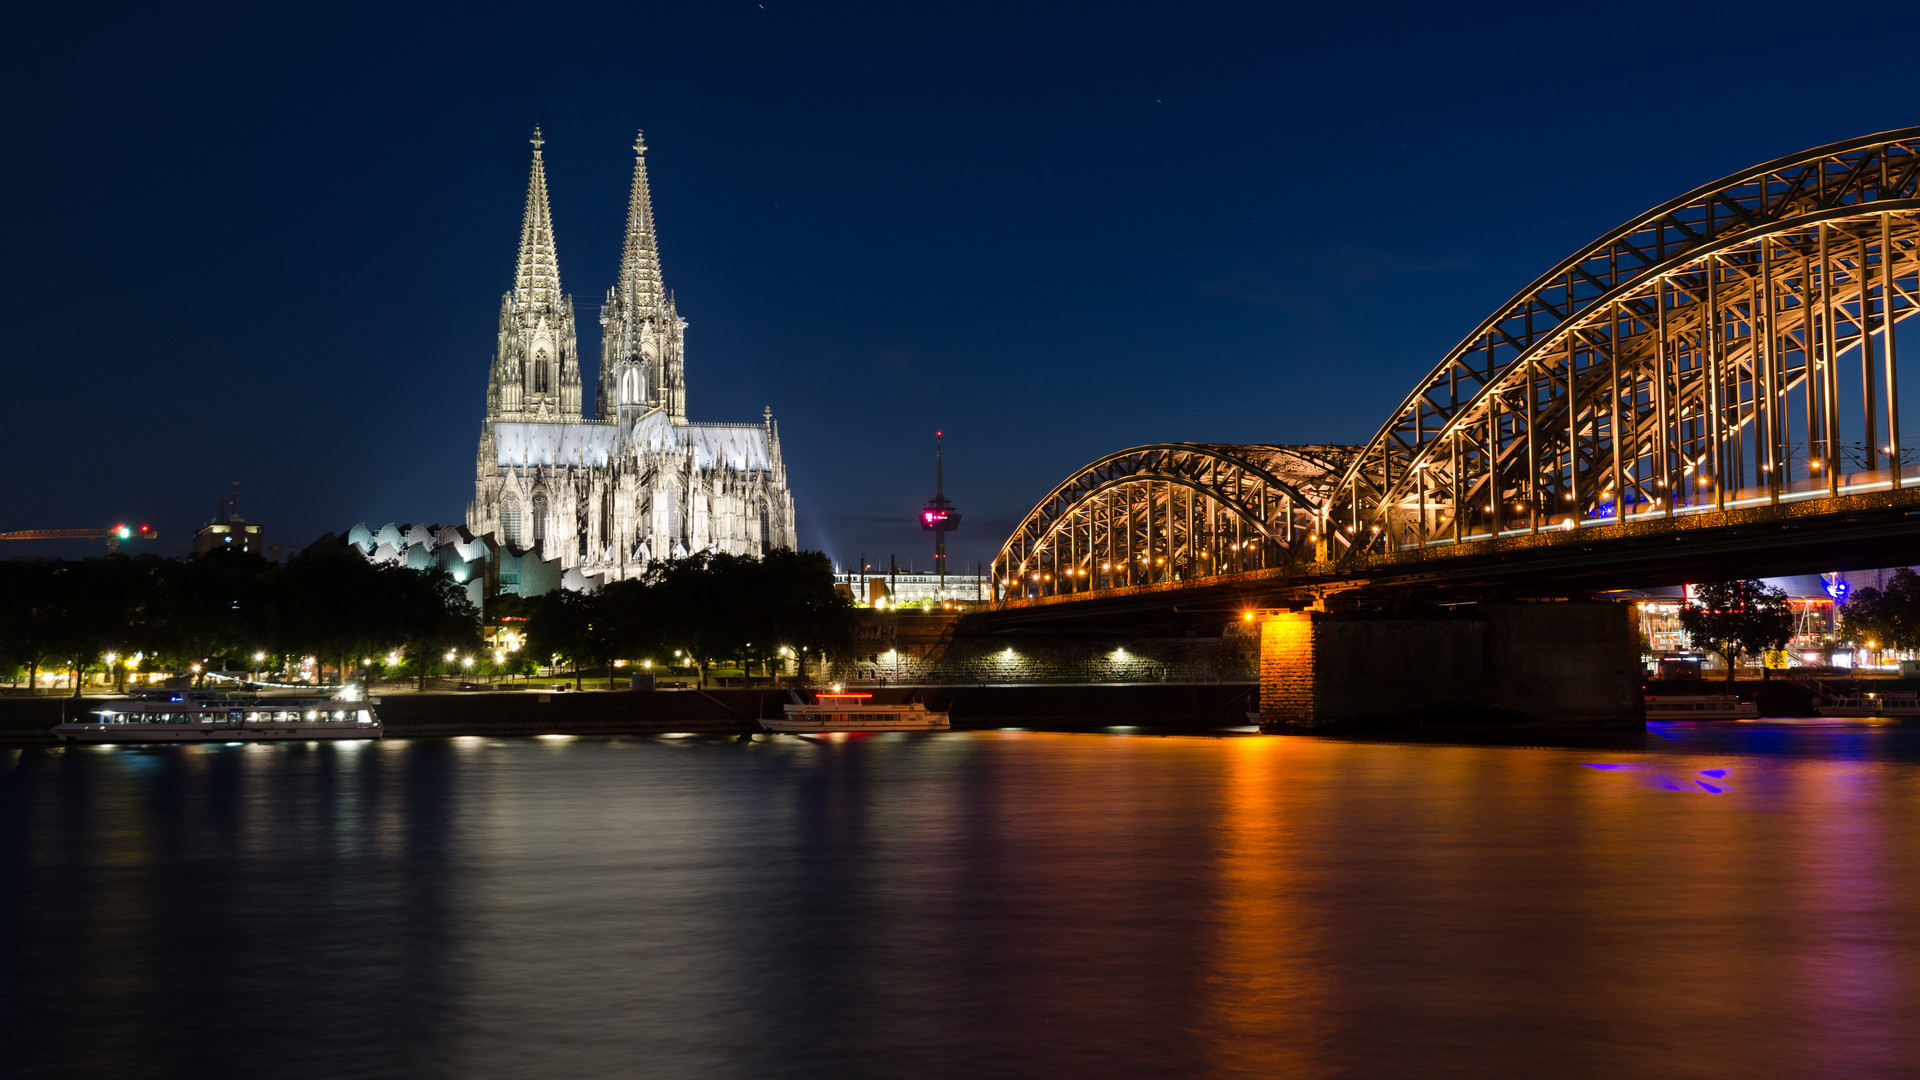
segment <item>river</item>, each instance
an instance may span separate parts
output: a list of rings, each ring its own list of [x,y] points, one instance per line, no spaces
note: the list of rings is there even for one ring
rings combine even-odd
[[[1920,1073],[1920,726],[1831,723],[1658,724],[1641,749],[1592,750],[1431,745],[1305,738],[991,732],[737,741],[714,737],[387,740],[379,743],[0,751],[0,1077],[128,1076],[449,1077],[1515,1076],[1888,1077]]]

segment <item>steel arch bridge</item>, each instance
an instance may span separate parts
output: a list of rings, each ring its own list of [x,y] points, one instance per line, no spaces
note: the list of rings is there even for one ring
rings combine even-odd
[[[1324,509],[1336,560],[1561,529],[1635,522],[1899,486],[1914,481],[1901,432],[1893,323],[1914,313],[1920,297],[1920,127],[1820,147],[1762,165],[1685,194],[1612,231],[1546,273],[1483,322],[1435,366],[1353,460]]]
[[[1658,206],[1566,258],[1482,322],[1421,380],[1364,447],[1245,447],[1174,444],[1134,448],[1095,461],[1055,488],[1016,528],[993,564],[1008,600],[1051,599],[1142,585],[1190,585],[1238,574],[1310,581],[1475,552],[1765,520],[1767,511],[1843,511],[1852,503],[1920,502],[1920,441],[1902,434],[1894,324],[1920,310],[1920,126],[1826,145],[1751,168]]]
[[[1055,597],[1106,589],[1172,583],[1273,568],[1308,558],[1319,532],[1319,511],[1354,452],[1352,447],[1197,444],[1144,445],[1110,454],[1085,466],[1053,489],[1028,513],[994,561],[994,574],[1005,597]]]

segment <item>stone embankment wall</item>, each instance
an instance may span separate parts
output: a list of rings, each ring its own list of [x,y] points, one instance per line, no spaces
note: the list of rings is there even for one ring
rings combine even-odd
[[[1258,677],[1259,631],[1252,623],[1231,623],[1223,635],[1139,638],[1051,634],[1041,637],[971,637],[962,618],[948,613],[861,611],[857,625],[854,652],[810,673],[819,682],[863,686],[904,685],[982,685],[1063,682],[1204,684],[1255,682]]]

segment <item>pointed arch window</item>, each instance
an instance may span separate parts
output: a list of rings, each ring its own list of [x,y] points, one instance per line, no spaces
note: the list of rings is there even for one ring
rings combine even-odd
[[[503,497],[500,514],[501,530],[505,543],[511,546],[521,546],[521,515],[519,503],[515,495],[510,492]]]
[[[532,507],[532,524],[533,542],[537,545],[545,541],[547,536],[548,499],[544,493],[538,493],[533,496]]]
[[[546,352],[538,352],[535,356],[534,370],[535,384],[535,392],[540,393],[550,392],[550,380],[549,375],[550,363]]]

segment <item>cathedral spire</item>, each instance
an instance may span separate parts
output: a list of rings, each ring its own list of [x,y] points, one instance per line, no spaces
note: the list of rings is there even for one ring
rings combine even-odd
[[[553,229],[542,152],[544,138],[537,126],[530,141],[534,147],[513,296],[516,305],[549,310],[560,301],[561,293]]]
[[[637,135],[633,148],[636,155],[629,204],[629,212],[619,282],[621,297],[631,327],[642,319],[658,316],[664,308],[665,302],[649,184],[644,155],[646,148],[643,131]]]

